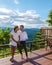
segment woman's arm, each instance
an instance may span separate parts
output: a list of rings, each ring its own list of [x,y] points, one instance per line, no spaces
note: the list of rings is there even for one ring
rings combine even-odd
[[[18,43],[18,41],[16,41],[13,37],[13,35],[11,35],[11,39],[15,42]]]

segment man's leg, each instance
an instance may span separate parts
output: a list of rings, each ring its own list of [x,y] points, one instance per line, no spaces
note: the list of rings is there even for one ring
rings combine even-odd
[[[23,57],[22,51],[21,44],[17,44],[18,49],[21,55],[21,60]]]
[[[25,52],[27,59],[28,57],[28,55],[26,46],[26,42],[24,42],[22,44]]]

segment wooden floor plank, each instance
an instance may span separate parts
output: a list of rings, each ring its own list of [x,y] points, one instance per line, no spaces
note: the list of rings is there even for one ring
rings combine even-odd
[[[52,65],[52,52],[46,51],[45,49],[41,49],[39,50],[33,51],[30,53],[29,51],[28,54],[29,58],[27,62],[25,54],[23,54],[24,58],[25,59],[21,60],[20,55],[21,54],[15,55],[15,56],[14,60],[15,59],[13,63],[11,62],[10,61],[10,57],[8,57],[0,59],[0,65]]]

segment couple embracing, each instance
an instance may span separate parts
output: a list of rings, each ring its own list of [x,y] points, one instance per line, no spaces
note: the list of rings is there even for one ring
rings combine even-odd
[[[22,48],[24,49],[26,56],[27,59],[28,57],[26,46],[26,40],[28,39],[28,35],[27,34],[24,30],[24,26],[22,25],[20,25],[20,29],[19,30],[18,26],[15,26],[12,32],[11,33],[10,40],[11,52],[12,57],[11,57],[10,61],[13,61],[14,59],[14,55],[16,47],[17,47],[21,55],[21,59],[23,59]]]

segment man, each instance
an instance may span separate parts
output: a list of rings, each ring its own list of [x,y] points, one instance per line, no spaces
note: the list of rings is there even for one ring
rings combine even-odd
[[[24,49],[26,56],[27,59],[28,57],[26,46],[26,40],[28,39],[28,35],[27,34],[24,30],[24,26],[22,25],[20,25],[20,29],[18,33],[19,33],[19,37],[21,49],[20,48],[21,57],[23,60],[22,48]]]

